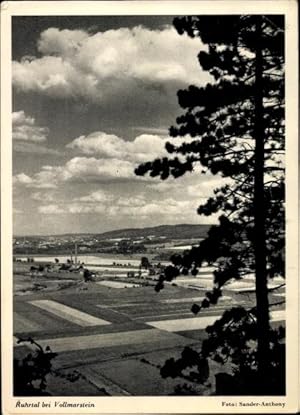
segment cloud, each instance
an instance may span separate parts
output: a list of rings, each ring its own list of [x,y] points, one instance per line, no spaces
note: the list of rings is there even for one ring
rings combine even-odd
[[[56,184],[53,182],[51,182],[52,177],[44,170],[41,171],[41,172],[34,174],[32,178],[24,173],[21,173],[14,176],[13,177],[13,181],[14,185],[22,185],[30,188],[51,189],[55,188]]]
[[[200,176],[204,183],[198,183],[199,178],[192,175],[182,179],[171,180],[171,182],[158,182],[156,186],[150,181],[141,186],[137,182],[132,182],[128,185],[114,186],[106,185],[96,190],[89,190],[89,183],[83,188],[68,193],[55,191],[54,186],[58,184],[57,180],[74,180],[76,168],[70,176],[69,175],[72,170],[67,162],[65,165],[56,167],[44,166],[42,171],[31,177],[24,174],[17,175],[14,179],[26,187],[40,189],[31,194],[31,198],[38,203],[33,207],[39,214],[51,217],[55,220],[60,221],[59,217],[66,218],[72,223],[79,214],[78,221],[94,221],[98,214],[99,219],[112,227],[117,226],[133,226],[133,217],[136,226],[148,226],[160,223],[216,223],[218,214],[203,218],[196,214],[197,208],[202,201],[202,195],[210,189],[208,183],[212,184],[216,182],[215,178]]]
[[[54,202],[55,199],[54,194],[50,193],[48,192],[50,191],[44,192],[39,191],[32,194],[31,197],[32,199],[41,202]]]
[[[155,194],[148,191],[148,187],[136,187],[131,184],[128,188],[107,186],[95,191],[89,191],[85,189],[84,193],[66,196],[64,192],[56,193],[46,190],[36,192],[33,197],[39,204],[33,208],[38,214],[47,216],[47,223],[60,224],[62,228],[56,231],[61,232],[66,223],[71,225],[73,230],[77,224],[82,231],[96,232],[105,229],[112,229],[130,227],[154,226],[160,224],[191,223],[203,223],[210,224],[217,223],[218,214],[207,217],[197,215],[196,211],[200,200],[185,193],[168,192]],[[45,221],[40,216],[41,224]],[[42,198],[44,193],[46,197]]]
[[[163,218],[174,217],[178,218],[184,216],[184,217],[195,216],[197,205],[193,205],[190,201],[177,200],[170,197],[153,200],[149,200],[145,197],[138,197],[140,198],[129,199],[119,198],[116,202],[107,208],[108,214],[112,216],[134,216],[142,218],[155,217]]]
[[[24,125],[34,125],[35,121],[36,120],[32,117],[26,116],[24,111],[22,109],[21,111],[13,112],[12,115],[12,122],[14,126]]]
[[[213,195],[213,190],[230,182],[229,178],[223,178],[219,175],[205,174],[200,173],[202,170],[201,165],[196,165],[192,174],[186,174],[177,178],[170,177],[166,180],[152,183],[151,182],[147,183],[147,188],[162,194],[168,193],[169,194],[184,195],[190,199],[198,199],[200,204],[201,199],[207,199]]]
[[[190,83],[202,84],[207,82],[210,76],[201,71],[197,58],[199,51],[203,46],[198,39],[192,39],[186,36],[179,36],[173,27],[168,26],[161,30],[153,30],[140,26],[129,28],[121,28],[93,34],[80,30],[49,28],[41,33],[37,46],[42,57],[25,57],[19,61],[13,61],[13,84],[18,90],[26,92],[32,91],[59,98],[66,97],[75,97],[95,101],[105,100],[110,96],[126,94],[134,86],[150,86],[160,91],[161,86],[165,86],[169,83],[180,85]]]
[[[23,173],[14,176],[14,183],[25,185],[32,188],[40,188],[49,189],[57,187],[58,184],[68,182],[95,182],[130,179],[135,178],[133,164],[124,160],[114,159],[97,159],[93,157],[74,157],[61,166],[53,166],[47,165],[42,167],[41,171],[30,177]]]
[[[161,193],[171,190],[180,193],[187,190],[191,195],[199,189],[186,188],[191,184],[190,175],[175,180],[171,178],[165,183],[160,181],[159,178],[152,178],[147,175],[143,177],[134,175],[134,169],[138,164],[166,156],[165,144],[169,137],[164,136],[145,134],[139,135],[132,141],[127,141],[115,135],[99,131],[85,136],[81,136],[75,139],[65,146],[70,149],[79,154],[73,157],[63,165],[58,165],[54,166],[46,165],[37,173],[28,178],[26,183],[19,175],[15,177],[15,183],[25,184],[27,187],[38,188],[54,188],[61,184],[68,182],[83,182],[87,183],[106,182],[114,182],[128,180],[138,182],[144,181],[147,185],[149,189],[153,189]],[[171,138],[173,144],[177,145],[183,140],[180,138]],[[194,178],[201,170],[201,166],[195,166],[194,171]],[[202,179],[201,186],[205,186],[205,182],[211,180],[210,177]],[[194,140],[190,137],[185,137],[184,141]]]
[[[160,127],[162,128],[149,127],[137,126],[132,128],[133,131],[137,131],[149,134],[156,134],[164,136],[168,136],[169,132],[168,133],[169,129],[167,128]]]
[[[78,203],[67,203],[69,204],[60,205],[56,204],[44,205],[38,207],[38,212],[42,214],[50,215],[73,214],[81,214],[102,213],[106,213],[105,207],[100,205],[96,206],[90,206],[82,205]]]
[[[35,118],[28,115],[22,110],[19,111],[13,112],[12,117],[12,127],[13,149],[14,152],[23,153],[27,153],[43,155],[51,155],[60,156],[61,154],[60,152],[54,149],[45,146],[40,143],[46,143],[48,136],[50,130],[46,127],[37,126]]]
[[[36,126],[34,117],[27,116],[23,110],[22,111],[14,112],[12,115],[12,136],[14,140],[21,140],[26,142],[31,141],[29,142],[39,143],[47,141],[47,136],[49,132],[48,128],[44,127]]]
[[[205,198],[211,197],[213,194],[213,190],[214,190],[232,182],[229,178],[223,178],[219,176],[205,175],[203,181],[202,179],[201,183],[188,185],[186,188],[187,195],[191,196]]]
[[[48,204],[50,205],[40,206],[38,209],[39,213],[46,214],[59,214],[64,213],[64,209],[55,204]]]
[[[66,208],[67,212],[71,214],[80,214],[99,213],[106,214],[106,207],[102,205],[93,205],[95,206],[82,205],[78,203],[73,203],[66,206]]]
[[[71,56],[75,54],[79,51],[82,46],[83,42],[87,40],[89,36],[87,32],[80,30],[60,30],[56,28],[50,28],[42,32],[38,42],[38,51],[45,55],[56,55]]]
[[[87,195],[75,199],[75,201],[87,203],[93,203],[106,202],[110,202],[114,199],[113,195],[111,195],[101,190],[97,190]]]
[[[54,149],[44,146],[29,142],[14,141],[13,146],[13,150],[14,152],[27,153],[45,155],[61,156],[63,154],[62,153]]]
[[[76,198],[70,201],[53,204],[42,205],[38,207],[39,213],[46,214],[83,214],[104,213],[110,219],[122,217],[152,218],[158,215],[162,219],[186,217],[194,218],[197,205],[185,200],[177,200],[171,197],[149,200],[146,193],[137,195],[132,195],[129,197],[120,196],[119,195],[101,191],[97,191],[86,195],[80,198]]]
[[[123,140],[119,139],[116,135],[112,135],[101,132],[94,132],[86,136],[81,136],[75,139],[70,143],[66,145],[67,148],[74,149],[78,150],[84,154],[90,155],[95,154],[110,158],[122,156],[122,151],[121,147],[123,146]]]
[[[88,179],[103,180],[122,179],[126,179],[134,177],[133,164],[125,160],[120,160],[115,158],[109,159],[99,158],[101,159],[82,157],[76,157],[68,161],[64,167],[58,169],[58,179],[62,179],[64,181],[77,179],[81,180]]]
[[[33,180],[27,175],[23,173],[22,173],[15,175],[13,178],[14,183],[19,184],[29,185],[33,183]]]
[[[137,162],[143,162],[162,156],[165,152],[165,146],[166,138],[157,135],[143,134],[135,138],[134,141],[126,141],[115,135],[107,134],[103,132],[94,132],[86,136],[81,136],[75,139],[65,147],[75,150],[77,150],[84,154],[91,155],[95,154],[104,158],[117,158],[121,160],[125,160]]]

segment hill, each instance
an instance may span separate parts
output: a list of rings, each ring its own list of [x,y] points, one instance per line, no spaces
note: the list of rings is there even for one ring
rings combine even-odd
[[[64,238],[74,240],[80,238],[86,239],[95,238],[103,240],[118,238],[126,239],[127,238],[139,238],[152,236],[155,237],[161,237],[163,236],[169,239],[179,239],[200,238],[204,238],[211,225],[203,224],[195,225],[197,224],[180,224],[176,225],[161,225],[153,227],[137,228],[130,228],[114,230],[101,233],[70,233],[46,235],[28,235],[24,236],[14,235],[14,238],[21,240],[27,239],[28,240],[46,240],[49,238],[57,238],[59,239]]]
[[[174,239],[202,238],[206,236],[209,229],[211,225],[206,225],[181,224],[177,225],[162,225],[153,227],[139,228],[133,228],[116,230],[103,233],[96,236],[100,239],[127,238],[134,238],[154,236],[155,237],[159,237],[163,236],[167,238]]]

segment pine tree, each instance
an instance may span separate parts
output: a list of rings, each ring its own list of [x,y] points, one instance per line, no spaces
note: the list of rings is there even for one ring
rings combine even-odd
[[[190,86],[185,90],[178,91],[178,100],[185,113],[176,119],[177,125],[170,128],[170,137],[192,137],[178,145],[167,142],[165,147],[170,156],[142,164],[136,170],[136,174],[143,175],[149,172],[152,177],[158,176],[164,180],[171,176],[176,178],[194,170],[195,166],[200,165],[203,173],[218,174],[229,180],[228,184],[214,190],[214,195],[198,208],[198,213],[204,215],[220,212],[219,224],[211,228],[206,239],[185,254],[172,256],[173,266],[167,267],[156,287],[157,291],[163,288],[165,280],[170,281],[181,273],[196,275],[203,262],[216,265],[214,276],[214,288],[208,292],[200,305],[194,303],[192,310],[195,314],[217,302],[222,293],[222,287],[229,281],[254,273],[256,284],[256,306],[245,314],[238,309],[228,314],[223,322],[225,325],[239,316],[241,322],[251,331],[249,320],[255,320],[255,329],[250,338],[257,340],[257,350],[251,354],[258,377],[257,387],[262,394],[267,391],[268,380],[274,366],[274,351],[278,349],[277,341],[283,337],[282,331],[277,337],[270,328],[267,279],[284,275],[284,130],[284,20],[282,16],[228,16],[183,17],[174,19],[174,25],[180,35],[186,34],[192,37],[199,37],[207,47],[207,51],[201,51],[198,56],[201,67],[210,73],[214,81],[203,87]],[[250,362],[243,362],[240,367],[251,367]],[[229,344],[230,354],[235,347]],[[242,329],[238,323],[236,329]]]

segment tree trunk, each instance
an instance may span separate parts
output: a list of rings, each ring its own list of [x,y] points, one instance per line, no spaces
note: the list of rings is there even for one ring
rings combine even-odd
[[[254,128],[255,148],[255,165],[254,188],[254,208],[255,230],[254,246],[255,260],[256,296],[257,321],[258,351],[257,359],[259,380],[263,390],[268,385],[269,360],[269,308],[266,269],[266,251],[265,228],[264,177],[264,130],[263,107],[263,80],[262,75],[263,71],[262,58],[262,48],[261,44],[262,34],[262,16],[257,16],[256,27],[256,57],[255,80],[255,124]]]

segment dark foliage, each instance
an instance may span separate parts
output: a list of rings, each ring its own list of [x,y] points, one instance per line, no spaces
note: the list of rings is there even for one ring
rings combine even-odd
[[[209,377],[209,370],[208,363],[209,359],[231,368],[231,373],[220,373],[216,375],[216,394],[221,395],[285,395],[285,331],[283,327],[271,330],[269,334],[270,342],[270,359],[272,363],[266,388],[262,389],[257,368],[257,335],[255,315],[255,310],[248,311],[241,307],[236,307],[224,312],[223,316],[212,325],[205,328],[209,338],[204,340],[200,352],[187,347],[183,350],[181,358],[176,360],[172,358],[166,361],[161,370],[161,377],[179,377],[192,382],[207,384]]]
[[[144,257],[141,257],[140,269],[141,268],[143,268],[147,270],[147,269],[151,268],[151,263],[149,261],[148,257],[143,256]]]
[[[18,343],[27,342],[36,346],[36,350],[21,360],[14,359],[14,396],[38,396],[49,395],[46,391],[47,382],[45,377],[51,372],[52,366],[52,359],[58,355],[52,352],[50,348],[46,346],[45,350],[32,339],[28,338],[29,339],[22,339],[18,340]]]
[[[88,268],[85,268],[83,274],[84,283],[85,282],[89,282],[94,280],[94,276],[95,274],[87,269]]]
[[[242,377],[240,392],[250,394],[254,391],[250,386],[255,378],[260,386],[260,393],[271,393],[270,384],[280,394],[284,389],[284,376],[283,365],[284,345],[271,343],[276,331],[270,329],[268,316],[269,310],[266,279],[284,275],[284,231],[284,199],[285,195],[284,172],[285,129],[284,124],[284,20],[282,16],[189,16],[175,19],[174,24],[179,34],[185,33],[191,37],[199,37],[208,49],[199,53],[198,60],[203,69],[209,72],[214,81],[204,86],[190,86],[186,89],[178,91],[178,100],[185,113],[177,118],[176,125],[170,128],[170,137],[189,137],[180,144],[166,143],[167,156],[138,166],[135,172],[139,175],[159,176],[163,181],[170,176],[177,177],[193,172],[196,166],[200,166],[203,174],[208,172],[225,178],[225,184],[214,190],[214,195],[198,208],[199,214],[208,216],[220,212],[219,224],[211,227],[206,238],[195,247],[181,255],[174,255],[171,259],[173,264],[162,273],[156,286],[156,291],[163,289],[165,281],[170,282],[179,275],[196,275],[203,264],[215,265],[214,286],[200,303],[192,305],[192,312],[196,314],[218,302],[225,284],[232,280],[238,280],[250,274],[256,274],[256,304],[258,312],[252,311],[250,320],[249,310],[238,309],[228,310],[233,323],[227,326],[228,313],[224,315],[216,327],[227,327],[221,334],[225,355],[224,360],[212,330],[209,334],[209,341],[203,344],[204,351],[200,352],[201,359],[212,359],[224,364],[225,356],[235,366],[235,380]],[[161,375],[174,377],[182,373],[182,361],[166,363]],[[250,335],[255,349],[249,354],[248,347],[236,347],[235,342],[245,334]],[[250,367],[247,359],[253,359],[254,365]],[[219,377],[218,386],[220,391],[222,382]],[[265,384],[274,376],[275,381]]]
[[[53,370],[52,361],[58,354],[52,351],[48,345],[44,349],[35,341],[31,337],[24,339],[19,339],[17,343],[29,343],[34,347],[32,352],[27,355],[22,359],[14,359],[13,366],[14,396],[48,396],[50,395],[47,389],[47,376],[51,374],[58,377],[67,379],[68,381],[73,382],[80,378],[80,374],[75,371],[65,374],[58,370]]]

